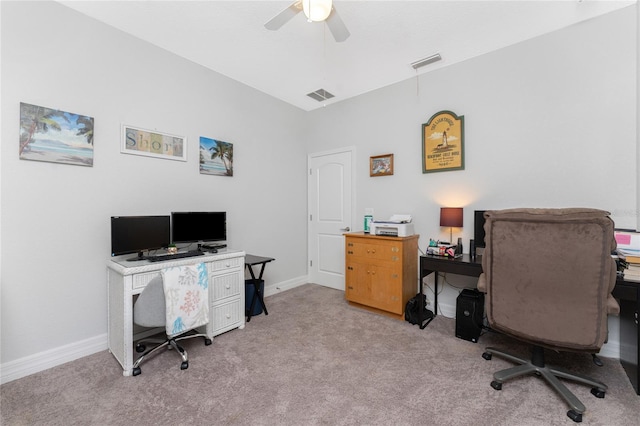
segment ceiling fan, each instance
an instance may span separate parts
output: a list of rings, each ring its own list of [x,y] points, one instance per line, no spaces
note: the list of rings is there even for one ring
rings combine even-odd
[[[309,22],[317,22],[326,21],[327,24],[336,42],[341,42],[346,40],[351,35],[332,4],[332,0],[297,0],[265,24],[265,28],[272,30],[277,30],[300,12],[303,11]]]

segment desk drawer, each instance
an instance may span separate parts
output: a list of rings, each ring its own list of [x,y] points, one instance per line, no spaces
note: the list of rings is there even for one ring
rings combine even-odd
[[[146,287],[149,282],[156,277],[161,277],[161,271],[154,271],[154,272],[132,275],[133,281],[132,286],[134,290],[139,289]]]
[[[240,299],[224,304],[212,307],[211,319],[213,320],[213,334],[216,335],[216,331],[218,331],[238,323],[240,320],[242,314],[241,310]]]
[[[210,280],[209,285],[211,286],[211,290],[210,294],[212,299],[210,303],[214,303],[223,299],[240,295],[241,288],[244,292],[244,288],[241,286],[242,282],[240,272],[233,272],[228,274],[222,274],[210,275]]]
[[[235,257],[237,258],[232,258],[215,261],[208,263],[209,272],[215,272],[222,271],[227,269],[236,268],[243,266],[244,261],[244,257]]]
[[[347,241],[346,251],[347,259],[354,257],[365,259],[381,261],[400,262],[402,261],[402,245],[393,241],[387,242],[366,243]]]

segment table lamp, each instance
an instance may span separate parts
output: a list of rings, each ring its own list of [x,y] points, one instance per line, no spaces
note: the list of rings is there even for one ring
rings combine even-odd
[[[452,227],[463,227],[463,208],[450,208],[442,207],[440,214],[440,227],[450,227],[450,243],[452,243]]]

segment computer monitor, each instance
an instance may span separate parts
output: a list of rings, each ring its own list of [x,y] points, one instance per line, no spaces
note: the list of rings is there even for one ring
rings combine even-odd
[[[226,241],[227,237],[226,218],[226,212],[171,212],[171,219],[172,227],[171,235],[173,243],[201,243]]]
[[[485,221],[484,214],[486,210],[474,210],[474,241],[475,247],[479,247],[484,248],[485,246],[485,234],[484,227]]]
[[[170,243],[170,216],[166,215],[164,216],[117,216],[111,217],[111,255],[115,256],[133,253],[137,253],[139,256],[126,260],[140,260],[144,259],[143,252],[167,247]]]

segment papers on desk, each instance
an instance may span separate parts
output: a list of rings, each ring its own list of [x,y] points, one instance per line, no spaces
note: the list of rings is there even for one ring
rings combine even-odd
[[[622,260],[622,268],[618,267],[623,273],[625,280],[636,281],[640,281],[640,233],[634,231],[622,230],[615,230],[614,233],[617,245],[617,251],[618,258]]]
[[[640,233],[634,231],[622,230],[615,230],[614,234],[617,245],[617,252],[620,257],[628,263],[636,264],[640,264]]]

